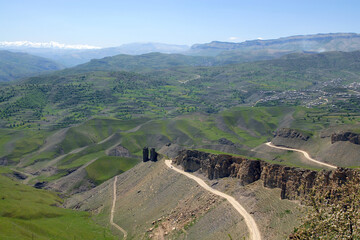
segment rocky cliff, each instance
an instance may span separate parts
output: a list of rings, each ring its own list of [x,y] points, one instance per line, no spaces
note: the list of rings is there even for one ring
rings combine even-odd
[[[278,137],[289,138],[298,139],[306,141],[309,139],[309,135],[306,134],[298,131],[294,129],[285,128],[281,128],[274,133],[274,137]]]
[[[343,132],[339,133],[335,133],[331,135],[331,142],[332,144],[339,141],[348,141],[354,144],[360,145],[360,134],[358,134],[350,132]]]
[[[240,184],[245,185],[252,183],[261,179],[265,187],[281,189],[281,199],[298,199],[304,196],[310,192],[312,188],[318,186],[320,190],[330,189],[343,183],[349,178],[352,178],[356,174],[355,170],[339,168],[332,171],[326,171],[324,170],[319,172],[310,170],[297,168],[274,164],[259,160],[252,160],[240,157],[236,157],[228,155],[218,155],[201,152],[193,150],[182,150],[174,161],[177,165],[181,165],[185,171],[192,172],[198,171],[202,173],[210,179],[229,177],[239,178]]]

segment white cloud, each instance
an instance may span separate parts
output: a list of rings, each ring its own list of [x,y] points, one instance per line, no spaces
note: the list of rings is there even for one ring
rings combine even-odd
[[[229,37],[230,42],[231,41],[235,41],[238,40],[238,37]]]
[[[15,41],[11,42],[7,41],[2,41],[4,42],[0,42],[0,47],[23,47],[42,48],[49,48],[68,49],[79,49],[77,50],[86,49],[100,49],[100,47],[93,46],[89,45],[80,45],[82,44],[75,45],[71,45],[59,43],[54,41],[48,42],[41,42],[21,41]]]
[[[258,36],[257,40],[263,40],[263,38],[259,37]]]

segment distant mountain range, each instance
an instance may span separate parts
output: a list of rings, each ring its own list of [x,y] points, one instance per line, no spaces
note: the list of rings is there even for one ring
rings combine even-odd
[[[225,63],[232,63],[274,59],[290,53],[308,52],[315,53],[330,51],[344,51],[346,52],[360,50],[360,34],[352,33],[330,33],[328,34],[301,35],[268,40],[254,40],[237,43],[215,41],[203,44],[196,44],[190,47],[185,45],[176,45],[160,43],[137,43],[125,44],[117,47],[103,48],[87,45],[68,45],[55,42],[43,43],[35,43],[26,41],[10,42],[0,42],[0,49],[4,49],[12,51],[25,52],[50,59],[68,67],[88,62],[92,59],[99,59],[120,54],[139,55],[153,52],[166,53],[168,54],[175,53],[198,56],[217,56],[218,60]]]
[[[315,52],[334,51],[352,51],[359,50],[360,46],[360,34],[352,33],[331,33],[327,34],[302,35],[279,38],[280,39],[262,40],[252,40],[238,43],[214,41],[210,43],[200,44],[196,44],[191,47],[191,51],[200,53],[207,54],[209,50],[219,53],[225,51],[230,51],[235,50],[242,51],[257,50],[270,49],[288,51],[311,51]]]
[[[188,51],[191,47],[184,45],[175,45],[159,43],[137,43],[125,44],[118,47],[102,48],[86,45],[68,45],[55,42],[43,43],[36,43],[25,41],[20,41],[16,42],[0,42],[0,49],[4,49],[15,52],[23,52],[51,59],[67,67],[69,67],[88,62],[92,59],[98,59],[110,56],[114,56],[120,54],[139,55],[153,52],[168,53],[182,53]]]
[[[352,33],[331,33],[327,34],[304,35],[285,37],[277,39],[265,40],[254,40],[237,43],[229,42],[223,42],[215,41],[204,44],[196,44],[192,46],[189,52],[193,55],[208,56],[216,56],[230,63],[230,62],[265,60],[277,58],[290,53],[316,53],[332,51],[342,51],[347,52],[360,50],[360,34]]]
[[[0,49],[6,49],[13,52],[24,52],[44,58],[51,59],[53,66],[58,66],[50,69],[59,69],[61,65],[66,67],[70,67],[89,62],[88,65],[101,66],[105,68],[109,66],[114,67],[113,59],[102,59],[118,55],[115,62],[120,65],[115,67],[116,69],[133,70],[137,70],[145,65],[152,68],[177,66],[181,65],[192,66],[203,66],[233,64],[243,62],[250,62],[254,61],[275,59],[291,53],[315,53],[333,51],[342,51],[347,52],[360,50],[360,34],[352,33],[330,33],[328,34],[302,35],[269,40],[254,40],[237,43],[215,41],[203,44],[196,44],[190,47],[185,45],[175,45],[159,43],[137,43],[125,44],[118,47],[103,48],[87,45],[68,45],[55,42],[43,43],[35,43],[26,41],[12,42],[0,42]],[[173,56],[157,55],[147,55],[136,58],[128,55],[141,55],[155,52],[166,54],[178,54]],[[3,77],[2,81],[12,80],[19,75],[9,77]],[[189,56],[200,56],[203,58],[193,58]],[[143,63],[137,65],[134,61],[139,61]],[[47,69],[48,63],[45,63],[45,69]],[[155,59],[158,63],[152,63]],[[8,75],[3,72],[2,72],[3,76]],[[26,71],[19,71],[23,73]],[[58,65],[53,62],[59,63]]]

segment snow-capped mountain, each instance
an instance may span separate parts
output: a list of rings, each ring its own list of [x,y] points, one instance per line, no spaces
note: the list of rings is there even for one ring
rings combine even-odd
[[[80,44],[74,45],[65,44],[53,41],[47,42],[41,42],[21,41],[4,41],[0,42],[0,48],[44,48],[65,49],[83,50],[96,49],[101,49],[101,47]]]
[[[119,54],[126,54],[135,55],[153,52],[170,53],[181,53],[188,50],[190,46],[158,43],[138,43],[126,44],[116,47],[103,48],[95,46],[81,44],[77,45],[73,45],[65,44],[53,41],[49,42],[14,41],[13,42],[7,41],[0,41],[0,50],[7,50],[15,52],[25,52],[30,54],[47,58],[59,63],[67,67],[73,66],[87,62],[93,59],[97,59],[109,56],[113,56]]]

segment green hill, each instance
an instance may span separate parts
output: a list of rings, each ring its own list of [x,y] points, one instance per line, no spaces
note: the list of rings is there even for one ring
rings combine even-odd
[[[119,119],[132,119],[140,117],[173,117],[185,113],[197,111],[211,113],[241,104],[249,106],[254,104],[269,105],[304,105],[312,99],[326,98],[329,106],[334,105],[341,109],[356,109],[358,99],[354,95],[352,101],[345,101],[334,93],[353,94],[356,89],[346,87],[352,83],[358,83],[360,79],[359,69],[360,52],[334,52],[315,54],[294,54],[285,56],[280,59],[212,67],[170,66],[169,59],[179,57],[181,63],[182,55],[151,54],[131,57],[134,62],[128,61],[128,68],[135,69],[141,73],[118,71],[125,60],[123,55],[116,57],[106,58],[102,64],[100,59],[81,66],[81,71],[77,67],[26,79],[18,84],[0,88],[0,126],[14,128],[35,127],[37,123],[44,127],[57,126],[62,127],[81,122],[91,117],[99,114],[113,117]],[[137,62],[136,58],[143,59],[143,62]],[[298,92],[289,93],[283,92],[289,90]]]
[[[16,79],[25,77],[37,74],[42,72],[58,70],[62,68],[62,66],[52,61],[45,58],[39,57],[24,53],[18,53],[7,51],[0,51],[0,82],[12,81]]]
[[[91,239],[116,239],[109,230],[103,227],[96,225],[89,213],[81,211],[76,211],[58,207],[62,204],[63,200],[53,193],[21,184],[4,176],[0,175],[0,238],[3,239]]]
[[[210,57],[189,56],[177,54],[150,53],[146,54],[140,55],[128,55],[122,54],[111,57],[107,57],[100,59],[94,59],[87,63],[72,68],[73,71],[80,71],[85,72],[90,70],[95,71],[118,71],[145,72],[153,70],[160,69],[172,68],[182,66],[208,66],[214,64],[214,59]]]

